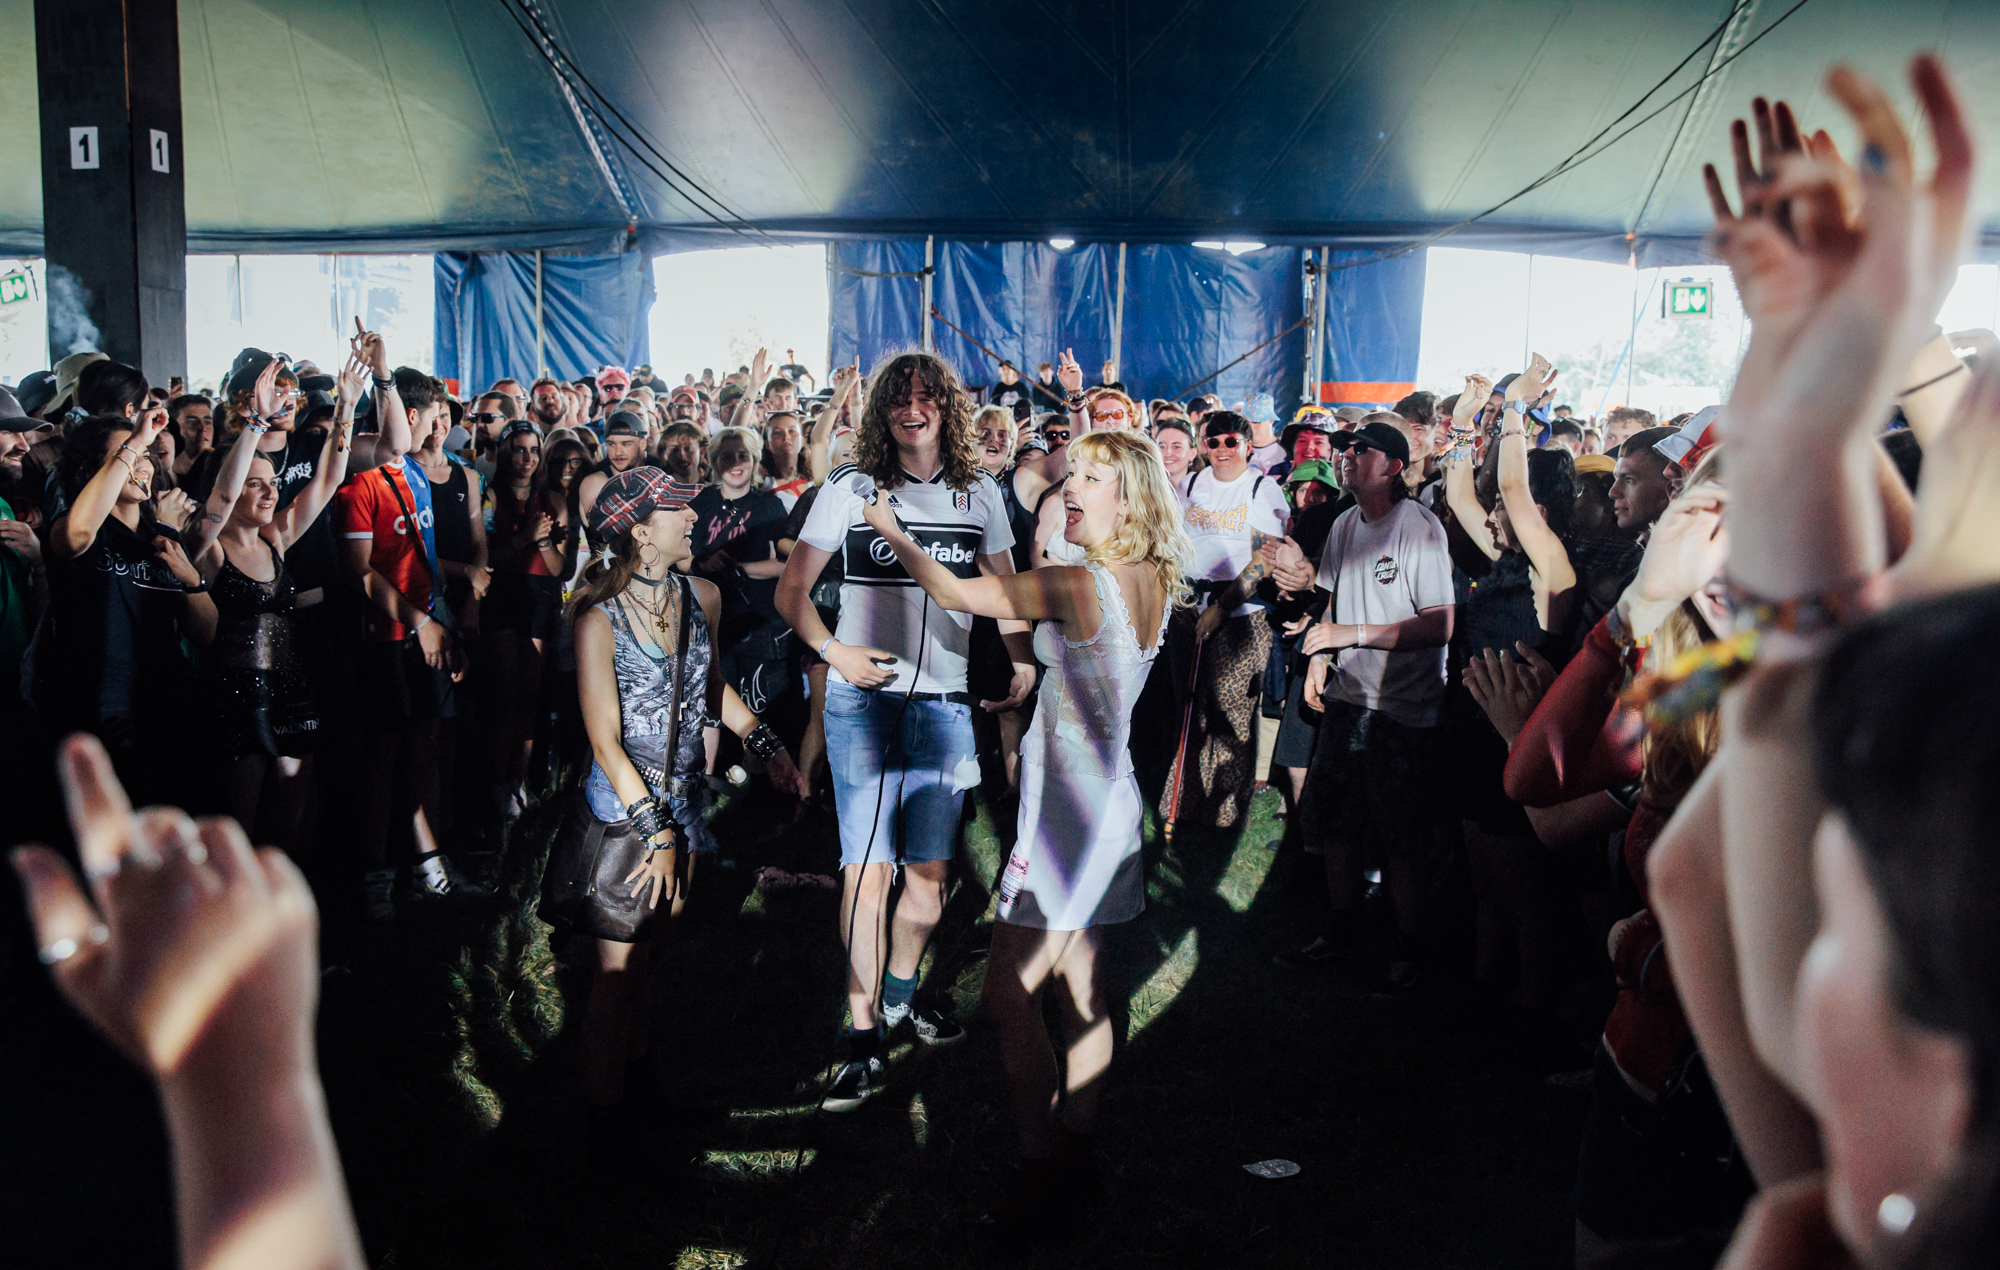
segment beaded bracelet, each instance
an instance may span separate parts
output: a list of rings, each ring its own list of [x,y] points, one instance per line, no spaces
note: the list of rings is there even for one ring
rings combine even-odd
[[[1852,581],[1819,593],[1773,601],[1753,594],[1732,580],[1729,584],[1729,601],[1740,629],[1746,625],[1759,631],[1775,631],[1794,636],[1813,636],[1829,632],[1866,613],[1872,607],[1865,593],[1868,583],[1864,580]]]

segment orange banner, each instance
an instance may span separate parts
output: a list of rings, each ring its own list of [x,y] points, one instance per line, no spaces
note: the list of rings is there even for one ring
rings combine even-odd
[[[1392,404],[1413,391],[1415,384],[1408,382],[1325,381],[1320,384],[1320,401],[1324,404]]]

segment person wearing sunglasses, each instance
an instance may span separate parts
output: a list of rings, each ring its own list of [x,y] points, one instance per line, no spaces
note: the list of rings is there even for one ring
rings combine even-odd
[[[1088,407],[1091,430],[1138,430],[1140,426],[1140,412],[1136,403],[1122,391],[1108,387],[1093,389],[1088,395]]]
[[[1285,537],[1290,511],[1280,483],[1253,469],[1248,462],[1251,426],[1239,413],[1217,410],[1207,415],[1201,438],[1209,466],[1188,479],[1182,498],[1184,524],[1193,544],[1190,573],[1196,604],[1175,614],[1170,644],[1177,689],[1184,690],[1194,669],[1194,702],[1184,746],[1185,771],[1168,785],[1161,816],[1232,835],[1247,817],[1255,782],[1259,732],[1255,710],[1262,674],[1270,655],[1273,633],[1254,590],[1270,569],[1258,547]],[[1167,801],[1179,792],[1177,815]]]

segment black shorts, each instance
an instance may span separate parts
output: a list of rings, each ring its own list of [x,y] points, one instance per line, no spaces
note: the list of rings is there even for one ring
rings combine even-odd
[[[365,724],[390,725],[455,717],[457,686],[446,671],[434,669],[425,662],[418,640],[413,636],[401,642],[364,641],[356,661]]]
[[[1304,674],[1291,676],[1273,752],[1273,765],[1287,768],[1310,768],[1318,734],[1320,719],[1318,712],[1309,711],[1303,704]]]
[[[555,577],[522,573],[498,572],[481,604],[481,627],[484,632],[513,632],[544,641],[555,640],[561,632],[561,581]]]
[[[1447,846],[1444,800],[1440,795],[1442,740],[1439,728],[1406,726],[1382,712],[1340,701],[1323,699],[1325,705],[1300,811],[1302,827],[1309,843],[1335,838],[1359,839],[1371,863],[1384,856],[1433,858]]]

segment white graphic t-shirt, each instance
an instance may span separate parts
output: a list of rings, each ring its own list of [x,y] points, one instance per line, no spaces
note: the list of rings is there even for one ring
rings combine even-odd
[[[1249,467],[1233,482],[1218,481],[1212,468],[1205,468],[1187,481],[1182,497],[1184,522],[1193,545],[1189,576],[1198,581],[1224,582],[1236,578],[1250,564],[1253,553],[1253,530],[1275,537],[1284,536],[1291,512],[1278,482]],[[1257,611],[1257,605],[1240,605],[1231,616],[1241,616]]]
[[[1316,585],[1333,593],[1331,621],[1341,624],[1394,625],[1423,611],[1455,603],[1446,534],[1438,518],[1414,499],[1401,499],[1379,521],[1364,521],[1359,507],[1348,509],[1332,525],[1320,561]],[[1339,651],[1325,688],[1329,698],[1379,711],[1408,726],[1428,727],[1436,724],[1446,685],[1446,648],[1400,651],[1354,648]]]
[[[894,692],[910,691],[910,673],[916,672],[915,691],[930,693],[964,692],[972,615],[944,611],[910,578],[892,549],[864,520],[862,499],[850,489],[855,466],[844,463],[828,476],[805,519],[799,539],[816,548],[841,555],[844,572],[836,637],[843,644],[878,648],[898,657],[897,676],[887,687]],[[1014,542],[1002,494],[993,478],[982,471],[970,490],[957,490],[944,483],[942,474],[928,482],[909,477],[887,495],[907,532],[957,578],[979,576],[978,556],[1008,553]],[[830,679],[845,682],[830,666]]]

